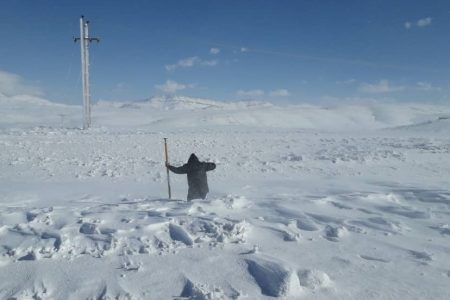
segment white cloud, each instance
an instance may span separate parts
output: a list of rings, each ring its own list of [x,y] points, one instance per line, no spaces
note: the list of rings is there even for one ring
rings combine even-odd
[[[168,65],[165,66],[168,71],[170,71],[174,70],[178,68],[186,68],[194,66],[200,59],[199,57],[195,56],[194,57],[190,57],[183,59],[179,60],[176,64]]]
[[[187,88],[191,88],[194,86],[193,85],[177,83],[176,81],[172,80],[168,80],[162,85],[156,85],[155,87],[160,90],[166,93],[171,94],[175,93],[180,90],[183,90]]]
[[[431,17],[426,17],[428,18],[419,19],[417,22],[417,26],[420,27],[425,27],[431,25],[432,19]]]
[[[181,67],[191,67],[197,62],[200,60],[199,57],[195,56],[194,57],[190,57],[185,59],[179,60],[178,65]]]
[[[389,81],[383,79],[378,82],[374,83],[362,83],[359,88],[360,92],[377,94],[378,93],[387,93],[399,91],[403,90],[406,88],[403,86],[395,86],[389,83]]]
[[[290,94],[288,90],[284,89],[280,89],[272,91],[268,94],[271,96],[276,97],[285,97],[290,96]]]
[[[0,93],[9,96],[24,95],[41,96],[44,94],[40,88],[28,83],[19,75],[3,71],[0,70]]]
[[[387,80],[381,80],[374,83],[363,83],[359,86],[358,90],[361,92],[371,94],[385,94],[394,92],[405,91],[403,90],[412,91],[418,91],[431,92],[442,91],[441,87],[436,86],[428,82],[424,82],[420,81],[414,84],[410,85],[394,85]]]
[[[442,89],[439,87],[434,86],[430,83],[426,82],[418,82],[416,83],[417,89],[424,91],[439,91]]]
[[[264,95],[265,94],[263,90],[257,89],[253,89],[255,90],[246,90],[248,91],[243,90],[239,90],[237,91],[237,95],[241,97],[259,97]]]
[[[432,18],[431,17],[428,17],[420,19],[418,21],[414,22],[407,21],[404,23],[404,27],[408,30],[412,28],[414,26],[421,27],[425,27],[430,26],[432,22]]]
[[[210,53],[215,55],[219,53],[220,53],[220,49],[218,48],[211,48],[210,51]]]
[[[218,62],[217,60],[211,60],[207,61],[202,61],[199,63],[203,66],[215,66],[219,63]]]
[[[248,97],[252,98],[261,97],[265,95],[266,95],[266,91],[259,89],[255,89],[251,90],[239,90],[236,92],[237,96],[242,97]],[[291,95],[289,91],[286,89],[276,89],[278,90],[273,90],[267,93],[267,95],[274,97],[286,97]]]
[[[241,47],[240,51],[243,52],[248,52],[249,49],[245,47]]]
[[[207,66],[214,66],[218,64],[218,60],[202,60],[200,57],[196,56],[192,56],[194,57],[190,57],[183,59],[179,60],[176,64],[166,65],[165,67],[167,71],[172,71],[179,68],[188,68],[192,67],[196,65]]]

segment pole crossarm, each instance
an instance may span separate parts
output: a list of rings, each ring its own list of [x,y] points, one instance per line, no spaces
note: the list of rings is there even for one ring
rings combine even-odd
[[[94,38],[88,37],[90,38],[84,38],[84,40],[86,40],[90,42],[95,41],[98,43],[100,42],[100,38],[92,37]],[[81,39],[77,37],[75,39],[75,37],[73,38],[75,43],[78,41],[82,40]]]

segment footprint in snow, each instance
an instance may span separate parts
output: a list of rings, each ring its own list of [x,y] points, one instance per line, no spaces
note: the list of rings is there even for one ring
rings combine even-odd
[[[172,240],[179,241],[183,243],[188,246],[192,246],[193,245],[193,241],[191,237],[187,231],[185,229],[178,225],[172,223],[170,224],[169,225],[169,233]]]
[[[246,264],[247,262],[248,271],[260,288],[263,295],[274,297],[292,297],[299,296],[301,292],[300,282],[296,273],[292,269],[280,262],[270,259],[266,259],[259,257],[255,257],[250,259],[245,259]]]
[[[60,235],[56,233],[47,232],[43,232],[41,236],[42,239],[54,239],[54,248],[56,252],[59,251],[62,243],[62,240]]]
[[[88,235],[94,234],[98,234],[99,232],[98,228],[97,228],[96,224],[90,223],[83,223],[80,228],[79,231],[80,233]]]
[[[126,271],[138,271],[141,269],[142,265],[142,263],[136,263],[128,257],[126,256],[124,260],[123,260],[119,269],[122,269]]]
[[[434,226],[430,226],[431,229],[434,229],[440,232],[441,235],[449,235],[450,237],[450,225],[448,224],[442,224],[444,225]]]
[[[334,241],[335,242],[339,241],[339,238],[341,238],[347,235],[348,233],[348,231],[346,227],[342,226],[335,226],[327,225],[325,228],[325,233],[324,238],[330,241]]]
[[[319,227],[310,219],[305,216],[304,218],[298,219],[297,219],[296,223],[297,227],[301,230],[308,231],[315,231],[319,230]]]
[[[47,207],[49,208],[34,209],[27,212],[25,213],[27,222],[33,222],[44,223],[48,225],[52,225],[52,220],[49,214],[53,212],[53,207]]]
[[[365,255],[359,255],[362,259],[371,261],[375,261],[379,262],[388,263],[391,261],[386,259]]]
[[[299,280],[301,286],[308,289],[312,290],[316,290],[330,287],[333,285],[333,281],[330,278],[325,272],[318,270],[312,270],[306,269],[304,270],[299,270],[297,273]]]
[[[222,289],[218,287],[211,288],[204,284],[194,283],[190,279],[186,279],[186,282],[180,295],[180,299],[200,299],[198,300],[207,299],[238,299],[242,294],[230,286],[229,291],[226,292]]]
[[[33,261],[38,259],[38,257],[35,253],[35,252],[32,251],[27,254],[19,258],[18,261]]]
[[[408,250],[409,254],[419,261],[424,264],[427,264],[433,260],[432,255],[433,257],[433,255],[424,251],[423,252],[411,250]]]

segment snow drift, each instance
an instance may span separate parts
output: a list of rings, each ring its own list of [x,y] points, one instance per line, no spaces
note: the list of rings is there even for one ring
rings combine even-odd
[[[0,123],[0,299],[371,299],[450,299],[449,220],[450,211],[448,107],[412,104],[347,105],[328,107],[305,105],[280,106],[262,103],[228,103],[182,97],[154,98],[147,101],[123,103],[101,101],[93,107],[93,129],[77,130],[81,123],[81,109],[77,106],[59,105],[37,98],[1,96],[2,117]],[[172,199],[168,199],[163,147],[163,137],[168,137],[170,158],[174,165],[183,165],[193,151],[203,161],[214,161],[218,168],[208,174],[210,193],[205,201],[186,201],[186,176],[171,175]]]

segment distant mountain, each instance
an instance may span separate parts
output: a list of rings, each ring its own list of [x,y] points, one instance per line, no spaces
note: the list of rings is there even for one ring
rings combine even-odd
[[[26,105],[51,106],[62,106],[65,104],[58,104],[37,96],[24,94],[21,95],[9,96],[0,93],[0,103],[4,104],[15,105]]]
[[[171,110],[190,109],[207,109],[211,108],[220,109],[224,108],[225,103],[208,99],[187,97],[188,96],[156,96],[151,98],[147,99],[143,102],[154,108],[161,109]]]
[[[8,96],[0,93],[0,106],[2,112],[0,120],[0,130],[6,128],[32,128],[38,126],[48,126],[74,128],[78,127],[81,122],[81,107],[79,106],[68,105],[52,102],[37,96],[29,95],[22,95]]]
[[[118,102],[100,100],[92,106],[92,118],[94,127],[114,128],[120,130],[137,128],[141,129],[164,130],[172,128],[207,128],[229,126],[246,126],[262,128],[288,128],[311,129],[331,131],[348,130],[371,130],[382,129],[400,130],[404,132],[413,132],[448,133],[450,110],[450,106],[400,103],[343,104],[328,106],[305,104],[276,105],[268,103],[253,101],[229,102],[183,96],[156,96],[140,101],[126,101]],[[22,95],[10,97],[0,94],[0,106],[2,110],[0,121],[0,128],[27,127],[42,126],[75,128],[82,125],[82,107],[51,102],[36,96]]]
[[[131,109],[145,108],[149,108],[165,110],[224,110],[224,109],[228,110],[248,108],[259,107],[272,107],[272,104],[268,103],[253,101],[227,102],[201,98],[197,98],[185,96],[155,96],[141,101],[125,102],[113,102],[101,100],[95,105],[100,106]]]
[[[399,126],[391,128],[389,130],[396,131],[416,133],[448,133],[450,130],[450,116],[445,115],[443,116],[439,116],[437,119],[408,125]]]

